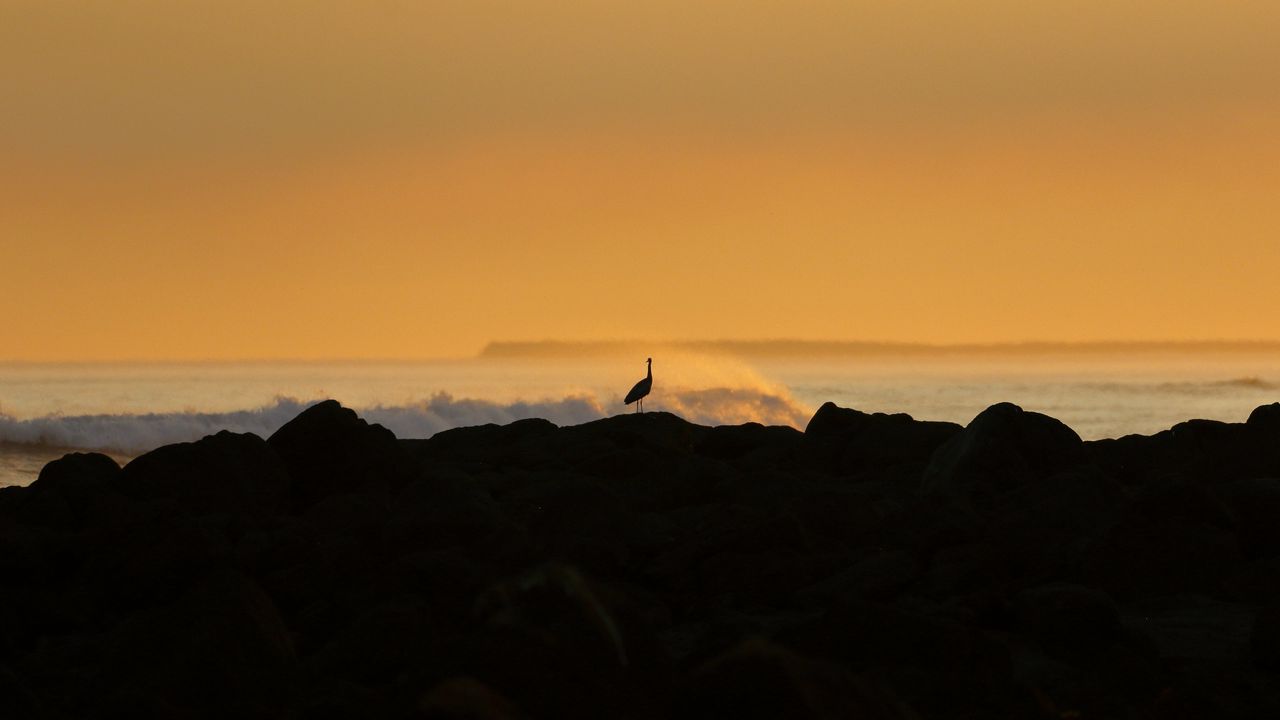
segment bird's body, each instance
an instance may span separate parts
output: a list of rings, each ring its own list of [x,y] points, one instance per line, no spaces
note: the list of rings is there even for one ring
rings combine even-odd
[[[637,412],[643,412],[643,398],[650,393],[652,386],[652,358],[646,359],[647,367],[647,374],[645,378],[636,383],[624,399],[624,404],[630,404],[638,401],[637,408]]]

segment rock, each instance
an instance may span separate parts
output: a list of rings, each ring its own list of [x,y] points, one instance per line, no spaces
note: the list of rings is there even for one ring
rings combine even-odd
[[[1101,590],[1065,583],[1051,583],[1022,591],[1014,599],[1017,629],[1035,640],[1050,656],[1074,665],[1088,664],[1121,638],[1121,625],[1119,611],[1110,597]]]
[[[1252,425],[1225,423],[1207,420],[1190,420],[1175,425],[1169,432],[1168,439],[1172,447],[1164,453],[1167,458],[1179,464],[1178,472],[1203,483],[1216,484],[1232,480],[1253,477],[1280,476],[1280,437],[1273,432],[1269,432],[1268,411],[1263,411]]]
[[[394,498],[391,515],[384,529],[386,540],[401,552],[458,544],[469,544],[483,540],[499,530],[504,522],[503,512],[487,490],[472,478],[456,473],[438,472],[411,482]]]
[[[302,692],[304,696],[299,705],[298,716],[301,720],[347,720],[351,717],[374,720],[404,718],[407,713],[406,708],[398,706],[380,689],[369,688],[352,682],[331,678],[327,678]]]
[[[1280,402],[1257,407],[1253,410],[1247,420],[1247,425],[1252,429],[1271,434],[1273,439],[1280,430]]]
[[[629,509],[619,498],[597,483],[576,479],[541,486],[505,499],[522,517],[537,556],[555,558],[572,564],[594,574],[615,573],[631,564],[633,549],[655,544],[646,535],[637,514]]]
[[[71,453],[49,463],[42,469],[38,478],[26,490],[22,499],[21,515],[24,522],[67,530],[78,529],[95,520],[94,511],[103,502],[104,496],[115,492],[113,485],[121,470],[114,459],[98,453]]]
[[[987,520],[986,533],[991,542],[1004,549],[1009,562],[1017,569],[1020,582],[1037,583],[1055,579],[1066,580],[1079,578],[1088,544],[1115,524],[1130,498],[1115,480],[1090,465],[1059,472],[1005,494],[986,508]]]
[[[345,540],[356,539],[366,541],[379,540],[391,514],[391,503],[385,495],[374,492],[350,492],[327,496],[308,508],[302,515],[303,520],[314,534],[315,541],[322,546]]]
[[[472,474],[503,469],[514,466],[524,470],[535,469],[559,470],[568,467],[567,460],[548,446],[557,433],[558,427],[547,420],[531,418],[514,421],[506,425],[488,424],[479,426],[455,428],[440,432],[425,440],[400,440],[401,444],[427,474],[453,471]]]
[[[905,720],[918,716],[885,689],[841,666],[807,658],[761,638],[752,638],[698,667],[680,687],[673,717],[694,719],[717,717],[750,718],[810,718],[814,719],[863,718],[886,720]]]
[[[422,716],[431,720],[520,720],[525,717],[511,701],[475,678],[463,676],[455,676],[442,681],[421,696],[418,703],[418,708]]]
[[[137,501],[170,501],[183,512],[194,514],[226,513],[262,516],[273,515],[288,507],[289,479],[284,466],[271,447],[259,437],[250,433],[240,434],[223,431],[198,441],[165,446],[136,458],[124,467],[116,483],[121,493]]]
[[[1131,520],[1157,523],[1170,520],[1201,524],[1225,530],[1234,530],[1235,520],[1227,508],[1214,492],[1203,485],[1178,479],[1165,482],[1149,484],[1136,494],[1128,509]]]
[[[102,683],[114,711],[122,712],[132,708],[146,713],[162,706],[174,715],[194,717],[279,717],[291,703],[289,676],[296,659],[289,633],[269,597],[254,583],[236,572],[214,572],[197,581],[175,604],[137,614],[112,632],[106,644]]]
[[[485,629],[473,637],[461,666],[535,717],[651,716],[660,713],[670,695],[670,667],[653,631],[622,595],[588,579],[571,566],[552,564],[536,567],[496,585],[477,600],[476,614]]]
[[[1235,481],[1216,488],[1215,494],[1223,498],[1224,504],[1234,520],[1245,552],[1252,557],[1274,557],[1280,554],[1280,503],[1280,478],[1253,478]]]
[[[1251,630],[1249,641],[1250,656],[1253,663],[1258,668],[1269,671],[1280,672],[1280,605],[1269,605],[1258,612]]]
[[[736,426],[720,426],[711,428],[697,440],[693,449],[695,453],[737,466],[754,470],[794,464],[798,459],[804,436],[794,428],[779,426],[764,426],[758,423],[748,423]]]
[[[842,599],[856,599],[883,602],[892,600],[904,589],[920,577],[920,569],[915,557],[910,553],[899,550],[878,551],[844,570],[800,591],[798,597],[804,605],[814,607],[826,607]]]
[[[25,680],[14,673],[7,667],[0,665],[0,715],[7,718],[28,718],[47,717],[51,715],[48,709],[44,708],[37,697],[29,689]]]
[[[586,474],[620,478],[640,475],[669,467],[672,462],[689,456],[710,429],[692,424],[672,414],[664,412],[650,412],[642,414],[625,414],[565,428],[546,444],[549,449],[567,459],[572,466]]]
[[[1248,661],[1251,634],[1258,626],[1257,609],[1251,605],[1216,600],[1197,595],[1187,594],[1152,598],[1121,605],[1122,622],[1127,629],[1138,632],[1150,639],[1154,652],[1173,668],[1193,671],[1213,669],[1226,675],[1238,675]],[[1264,618],[1260,639],[1265,647],[1266,622]]]
[[[198,578],[234,566],[235,554],[227,529],[215,521],[194,520],[176,515],[108,528],[88,535],[86,555],[75,577],[79,583],[93,590],[94,605],[114,615],[127,615],[140,609],[172,603]]]
[[[98,489],[111,482],[120,473],[120,466],[114,459],[99,453],[77,453],[68,454],[45,465],[36,481],[31,484],[30,488],[48,491],[57,491],[69,496]]]
[[[793,591],[814,582],[815,570],[807,560],[811,551],[802,527],[794,516],[770,514],[739,506],[708,506],[693,512],[679,514],[683,522],[695,523],[693,531],[681,534],[654,558],[648,570],[653,582],[661,588],[696,597],[699,605],[732,606],[776,603],[790,597]]]
[[[380,425],[370,425],[353,411],[332,400],[326,400],[308,408],[273,434],[267,441],[282,460],[292,480],[292,497],[294,508],[307,508],[322,498],[335,493],[374,490],[392,494],[405,486],[417,474],[413,464],[393,433]]]
[[[406,595],[384,601],[365,611],[347,627],[337,632],[332,639],[307,659],[306,670],[317,677],[337,678],[367,685],[375,685],[394,681],[400,673],[429,664],[437,671],[447,671],[446,658],[442,656],[439,639],[440,633],[433,620],[429,606],[422,597]]]
[[[1203,484],[1216,485],[1238,480],[1262,477],[1280,477],[1280,433],[1276,431],[1275,410],[1263,405],[1254,411],[1248,424],[1191,419],[1150,437],[1136,435],[1090,443],[1090,452],[1104,470],[1131,486],[1176,477]]]
[[[917,421],[907,414],[864,413],[853,409],[841,408],[829,402],[821,406],[806,427],[805,437],[824,458],[828,467],[841,474],[854,474],[896,465],[924,468],[938,448],[963,430],[959,425],[943,422]]]
[[[989,606],[997,598],[1003,598],[1015,584],[1014,565],[1011,556],[1011,548],[998,545],[988,540],[984,539],[940,548],[931,557],[927,568],[920,579],[918,593],[939,602],[954,602],[961,599],[966,605]]]
[[[843,491],[839,489],[819,489],[801,493],[782,502],[781,507],[784,514],[795,517],[809,542],[821,547],[844,551],[864,546],[871,540],[880,526],[882,518],[876,507],[873,498],[864,493]]]
[[[1087,459],[1082,442],[1076,433],[1058,420],[1038,413],[1028,412],[1010,403],[1000,403],[985,410],[935,452],[924,474],[922,488],[925,494],[944,494],[980,502],[1044,478],[1058,471],[1084,463]]]
[[[622,416],[568,428],[537,420],[444,432],[428,440],[400,440],[331,401],[312,406],[268,440],[228,433],[158,449],[119,469],[106,457],[76,454],[50,464],[32,487],[0,490],[0,708],[13,717],[695,717],[717,716],[901,717],[1268,717],[1280,715],[1276,597],[1280,597],[1280,485],[1272,409],[1260,408],[1249,423],[1187,422],[1156,436],[1083,443],[1058,421],[1008,405],[994,406],[963,427],[823,406],[806,429],[697,426],[665,412]]]
[[[856,672],[876,678],[924,715],[952,713],[959,706],[976,715],[1016,716],[1020,700],[1013,682],[1009,648],[985,632],[947,619],[933,617],[897,606],[853,600],[835,604],[820,618],[782,634],[778,639],[788,646],[813,657],[839,663]]]
[[[1224,597],[1226,580],[1239,570],[1243,557],[1230,514],[1207,488],[1190,482],[1176,481],[1146,486],[1129,505],[1115,524],[1091,543],[1085,552],[1084,577],[1086,584],[1104,588],[1119,600],[1185,593],[1197,593],[1215,597]]]

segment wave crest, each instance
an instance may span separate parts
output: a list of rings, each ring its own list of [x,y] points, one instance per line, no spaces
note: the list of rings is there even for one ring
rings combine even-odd
[[[51,415],[24,420],[0,414],[0,442],[67,448],[107,450],[128,454],[143,452],[167,444],[192,441],[219,431],[250,432],[266,438],[316,401],[280,396],[264,407],[228,412],[181,412],[134,414]],[[439,393],[427,399],[398,406],[379,405],[355,410],[367,421],[385,426],[401,438],[423,438],[451,428],[492,423],[501,424],[534,417],[544,418],[559,425],[575,425],[606,417],[614,407],[588,395],[576,394],[557,399],[503,403],[473,398],[458,399],[447,393]],[[708,425],[757,422],[803,428],[809,413],[786,393],[742,388],[672,389],[651,401],[651,409],[670,411],[694,423]],[[631,410],[618,406],[620,413]]]

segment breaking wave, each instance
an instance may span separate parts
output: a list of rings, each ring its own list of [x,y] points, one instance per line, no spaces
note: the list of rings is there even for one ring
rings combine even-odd
[[[1164,382],[1154,383],[1126,382],[1087,383],[1083,386],[1095,391],[1114,393],[1156,395],[1166,394],[1176,395],[1215,396],[1237,391],[1241,393],[1274,391],[1280,389],[1280,384],[1257,376],[1243,376],[1235,378],[1219,380]]]
[[[266,438],[316,401],[279,397],[264,407],[228,412],[202,412],[194,411],[136,414],[49,415],[24,420],[0,414],[0,443],[115,451],[134,455],[166,444],[191,441],[219,431],[250,432]],[[396,406],[377,405],[355,410],[369,422],[382,424],[401,438],[424,438],[446,429],[492,423],[503,424],[522,419],[539,417],[560,425],[575,425],[631,410],[588,395],[572,395],[557,399],[503,403],[471,398],[456,398],[444,392],[420,401]],[[665,390],[661,401],[652,398],[646,409],[672,412],[694,423],[708,425],[754,422],[803,428],[811,414],[786,393],[740,388]]]
[[[1229,387],[1249,389],[1268,390],[1274,390],[1278,387],[1276,383],[1254,376],[1242,377],[1229,380],[1220,381],[1215,384],[1221,387]]]
[[[1276,390],[1279,386],[1275,383],[1256,376],[1249,376],[1229,379],[1204,382],[1187,382],[1163,383],[1157,387],[1161,391],[1196,394],[1211,393],[1223,390],[1267,391]]]

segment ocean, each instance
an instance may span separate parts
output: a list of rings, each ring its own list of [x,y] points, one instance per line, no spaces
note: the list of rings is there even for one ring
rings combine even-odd
[[[122,461],[164,444],[193,440],[225,428],[267,436],[315,400],[333,397],[402,437],[426,437],[452,427],[543,417],[559,424],[576,424],[631,410],[620,399],[644,375],[644,353],[607,352],[497,353],[466,359],[407,362],[272,362],[85,364],[0,364],[0,486],[30,484],[44,464],[70,451],[104,451]],[[814,411],[827,401],[869,412],[904,412],[918,418],[966,423],[988,405],[1005,400],[1059,418],[1086,439],[1155,433],[1191,417],[1242,422],[1256,406],[1280,400],[1280,350],[1267,346],[1247,351],[1207,348],[1184,351],[1155,348],[1079,351],[1070,347],[897,351],[740,355],[675,347],[653,349],[654,386],[645,410],[673,412],[702,425],[758,422],[803,428]]]

